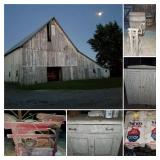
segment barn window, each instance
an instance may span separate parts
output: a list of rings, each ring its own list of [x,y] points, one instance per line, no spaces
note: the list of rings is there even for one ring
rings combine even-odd
[[[9,73],[9,78],[10,76],[10,71]]]
[[[47,39],[49,43],[51,40],[51,26],[49,22],[47,25]]]
[[[96,71],[97,70],[93,69],[93,73],[96,73]]]
[[[18,77],[18,70],[16,70],[16,77]]]

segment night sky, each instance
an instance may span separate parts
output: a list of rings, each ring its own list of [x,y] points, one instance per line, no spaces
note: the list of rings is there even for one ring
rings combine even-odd
[[[92,37],[98,23],[104,24],[115,20],[122,27],[122,5],[109,5],[103,4],[105,5],[5,5],[5,19],[4,23],[5,31],[5,35],[4,39],[5,45],[5,52],[18,42],[28,35],[34,31],[49,20],[50,18],[55,17],[69,37],[80,51],[84,53],[93,59],[95,59],[96,54],[91,48],[87,41]],[[102,10],[102,16],[97,16],[96,13]]]

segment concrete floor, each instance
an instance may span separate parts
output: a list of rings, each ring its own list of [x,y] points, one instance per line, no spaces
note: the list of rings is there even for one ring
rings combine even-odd
[[[139,52],[137,56],[156,56],[156,34],[155,27],[151,28],[145,31],[145,32],[144,36],[140,37],[139,46]],[[128,33],[127,29],[124,29],[124,56],[133,56],[130,54],[130,50],[129,41]]]
[[[8,88],[6,89],[5,90],[5,109],[109,109],[121,109],[122,107],[122,88],[101,89],[95,90],[16,90],[12,88]]]

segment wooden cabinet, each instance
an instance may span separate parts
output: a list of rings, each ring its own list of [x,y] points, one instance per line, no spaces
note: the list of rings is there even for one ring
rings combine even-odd
[[[138,104],[155,105],[156,103],[156,72],[155,67],[143,66],[135,66],[137,68],[133,68],[134,66],[133,66],[130,68],[124,69],[124,79],[127,96],[128,103],[131,104]]]
[[[89,141],[90,137],[86,134],[81,134],[75,133],[69,134],[68,132],[68,141],[67,139],[68,149],[67,147],[68,151],[68,155],[84,155],[82,156],[89,155],[90,153],[90,145],[89,143],[90,139]]]
[[[85,122],[84,119],[82,123],[74,124],[74,122],[68,124],[67,134],[68,138],[67,141],[67,145],[68,155],[86,156],[87,155],[94,156],[92,155],[99,156],[114,156],[118,154],[119,149],[122,137],[122,131],[121,122],[118,123],[120,124],[108,124],[104,123],[98,124],[99,123],[94,124],[94,122],[90,121]]]

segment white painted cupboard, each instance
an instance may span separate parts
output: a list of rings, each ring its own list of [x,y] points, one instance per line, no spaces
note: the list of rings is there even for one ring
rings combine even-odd
[[[136,66],[131,66],[125,69],[124,70],[124,80],[126,92],[127,96],[128,104],[138,104],[155,105],[156,103],[156,67],[152,66],[140,65]]]
[[[116,120],[110,119],[112,120],[102,119],[100,120],[96,118],[84,118],[81,120],[68,120],[67,131],[67,137],[68,137],[67,141],[67,145],[68,155],[87,156],[113,156],[118,155],[118,153],[120,145],[122,138],[122,123],[120,120]]]

